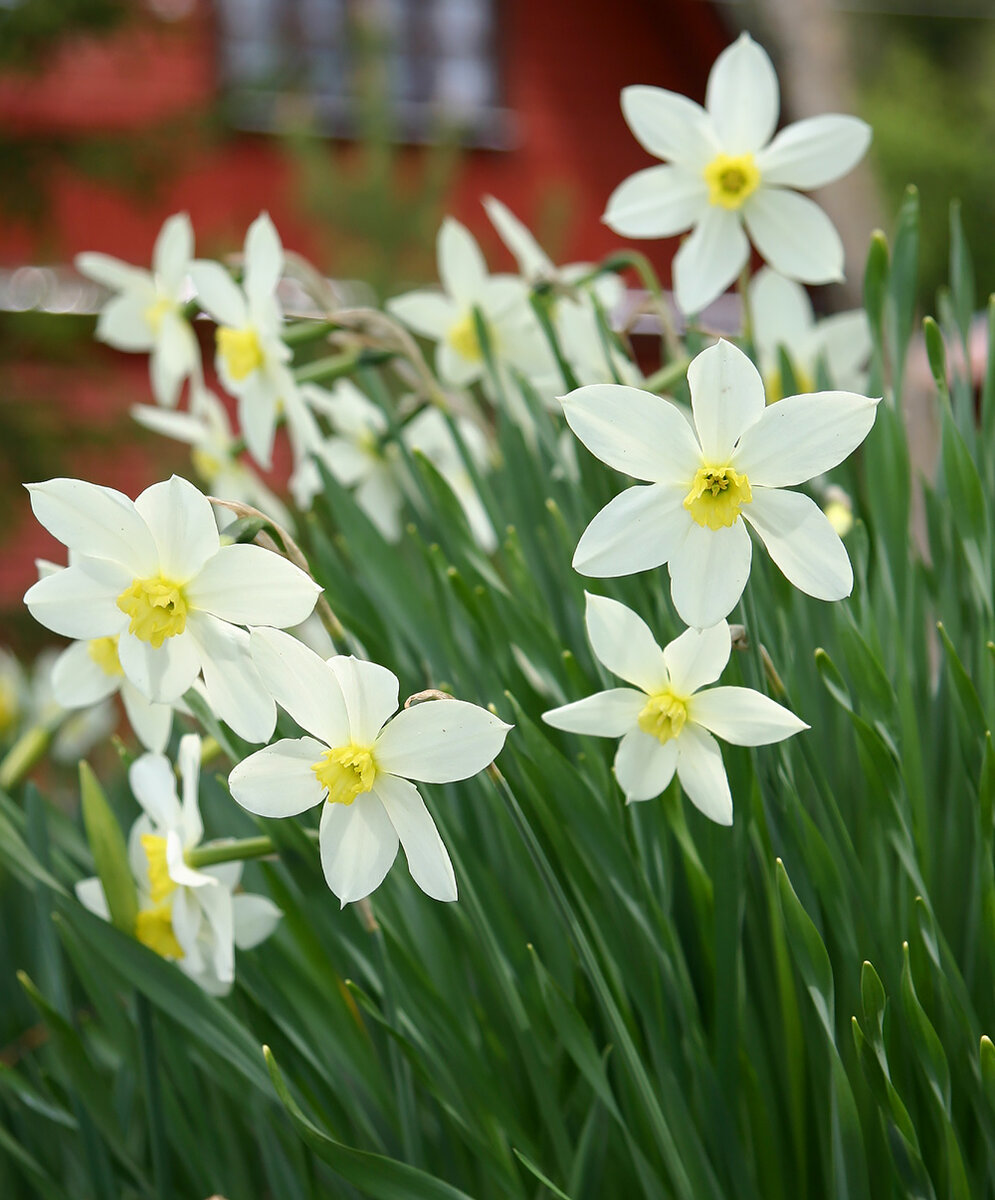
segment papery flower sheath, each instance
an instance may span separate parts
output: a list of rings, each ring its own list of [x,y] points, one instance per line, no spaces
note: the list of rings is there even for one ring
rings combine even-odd
[[[845,548],[823,513],[808,496],[788,489],[836,466],[862,442],[873,425],[878,400],[837,391],[791,396],[767,407],[761,377],[747,355],[722,340],[698,354],[688,368],[693,425],[675,404],[657,395],[622,385],[592,385],[575,390],[561,399],[569,427],[592,453],[610,466],[648,483],[620,493],[593,518],[579,541],[572,564],[580,573],[594,577],[621,576],[668,564],[674,605],[685,623],[702,629],[727,617],[740,598],[749,575],[752,553],[748,522],[780,570],[797,588],[819,599],[836,600],[850,594],[854,577]]]
[[[179,699],[202,673],[207,697],[215,713],[248,741],[267,741],[275,722],[275,708],[252,663],[244,624],[296,625],[309,615],[321,590],[308,575],[279,555],[252,544],[222,545],[211,502],[188,481],[177,476],[147,488],[134,502],[118,491],[78,480],[58,479],[27,485],[36,518],[70,550],[70,566],[37,581],[24,598],[33,616],[49,629],[74,639],[115,639],[118,664],[132,684],[150,701],[167,705]]]
[[[798,717],[760,692],[744,687],[706,687],[717,680],[730,658],[730,632],[725,620],[704,630],[689,629],[661,650],[647,624],[629,608],[609,598],[587,594],[586,623],[592,650],[607,669],[633,686],[610,689],[543,713],[543,720],[555,728],[588,735],[622,738],[614,762],[614,772],[628,802],[649,800],[663,792],[676,773],[684,791],[699,810],[719,824],[732,824],[732,799],[716,736],[735,745],[756,746],[778,742],[809,727]]]
[[[398,679],[384,667],[349,656],[337,656],[324,660],[288,634],[268,628],[252,631],[252,654],[262,677],[278,702],[309,736],[284,739],[253,753],[230,772],[229,786],[235,800],[253,814],[270,817],[292,816],[322,804],[319,838],[320,858],[326,881],[343,905],[365,897],[380,885],[402,845],[413,880],[431,897],[445,901],[457,900],[457,886],[449,856],[424,801],[412,781],[435,783],[463,780],[483,770],[499,752],[511,727],[480,706],[453,699],[424,702],[398,712]]]
[[[627,122],[642,147],[666,163],[639,171],[622,182],[609,199],[604,220],[617,234],[638,238],[663,238],[693,229],[674,257],[673,273],[676,302],[685,313],[699,312],[736,279],[749,258],[749,238],[764,259],[778,272],[802,282],[821,283],[842,279],[843,247],[835,228],[819,206],[794,189],[815,189],[849,172],[864,154],[871,138],[870,126],[853,116],[825,114],[799,121],[774,134],[779,114],[779,85],[767,53],[745,33],[718,56],[709,77],[704,108],[684,96],[655,87],[636,85],[622,90],[622,107]]]

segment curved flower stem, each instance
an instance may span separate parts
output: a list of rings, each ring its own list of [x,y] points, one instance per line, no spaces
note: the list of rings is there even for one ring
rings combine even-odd
[[[630,267],[637,273],[641,282],[653,299],[653,308],[659,318],[665,359],[677,359],[683,354],[683,348],[675,326],[671,309],[665,296],[657,274],[646,256],[634,250],[625,250],[612,255],[601,264],[603,269],[619,272],[626,267]]]
[[[295,541],[285,529],[259,510],[247,504],[237,501],[226,500],[209,496],[210,502],[235,512],[238,516],[259,518],[268,526],[274,530],[282,542],[285,556],[310,577],[313,578],[307,559]],[[333,640],[341,640],[345,635],[345,630],[322,592],[319,596],[316,606],[319,616]],[[269,546],[276,551],[276,546]]]
[[[752,277],[751,266],[748,260],[739,276],[737,288],[740,297],[742,318],[742,336],[747,352],[754,358],[754,330],[752,308],[749,296],[749,285]]]
[[[372,348],[360,347],[318,359],[293,369],[293,373],[296,383],[306,383],[329,382],[351,374],[365,366],[374,366],[396,357],[396,352],[385,348]],[[317,327],[327,328],[326,323],[316,322]]]
[[[187,865],[194,869],[198,869],[223,863],[248,860],[271,856],[277,853],[276,843],[267,834],[252,837],[205,843],[186,852],[185,859]],[[317,842],[318,835],[316,830],[305,829],[304,833],[311,840]]]
[[[0,790],[10,792],[21,783],[34,767],[44,756],[50,744],[55,731],[50,726],[42,724],[30,727],[17,739],[0,762]]]

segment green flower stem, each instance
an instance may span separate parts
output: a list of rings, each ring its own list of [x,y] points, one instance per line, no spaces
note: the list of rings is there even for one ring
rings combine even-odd
[[[281,339],[287,346],[294,347],[321,340],[338,328],[334,323],[320,320],[305,320],[284,326],[281,332]]]
[[[630,266],[635,271],[643,285],[653,298],[661,324],[661,335],[665,359],[676,359],[682,355],[682,346],[672,319],[670,308],[664,294],[663,289],[652,265],[646,256],[634,250],[627,250],[612,255],[603,262],[602,269],[619,272]]]
[[[158,1200],[170,1200],[174,1196],[162,1096],[158,1071],[158,1060],[152,1007],[143,993],[135,992],[135,1005],[139,1036],[140,1059],[142,1083],[146,1101],[155,1189]]]
[[[19,737],[0,763],[0,789],[7,792],[12,791],[44,756],[52,740],[54,730],[48,726],[38,725],[28,729]]]
[[[749,296],[749,286],[751,279],[751,267],[748,259],[739,277],[737,288],[740,296],[742,316],[742,336],[747,353],[754,358],[754,331],[752,311]]]
[[[185,856],[187,863],[193,870],[233,861],[244,861],[268,856],[277,853],[277,848],[272,838],[266,835],[259,835],[253,837],[208,843],[196,847],[188,851]],[[311,840],[317,841],[318,831],[307,829],[305,833]]]
[[[396,352],[384,349],[360,348],[325,357],[294,369],[294,378],[297,383],[316,382],[329,382],[351,374],[361,367],[378,365],[396,357]]]

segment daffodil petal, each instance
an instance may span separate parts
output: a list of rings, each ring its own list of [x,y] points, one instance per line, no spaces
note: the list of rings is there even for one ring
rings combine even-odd
[[[220,540],[211,504],[203,493],[183,477],[173,475],[170,479],[150,486],[136,498],[135,507],[151,533],[158,551],[159,572],[169,579],[185,582],[198,572],[219,549]]]
[[[705,730],[688,723],[675,741],[677,749],[677,773],[681,786],[692,802],[705,816],[721,825],[731,825],[733,820],[732,799],[720,749],[712,735]]]
[[[373,745],[381,729],[398,707],[398,680],[390,670],[378,664],[357,659],[353,656],[337,655],[326,661],[339,683],[348,716],[351,740],[360,745]]]
[[[131,352],[149,351],[154,343],[154,334],[146,314],[155,301],[155,293],[151,290],[147,296],[126,292],[109,300],[101,311],[97,324],[96,335],[98,339],[119,350]]]
[[[660,795],[670,783],[677,763],[678,751],[675,739],[665,743],[637,728],[626,733],[619,745],[614,762],[614,772],[628,802],[646,801]]]
[[[738,213],[711,205],[701,216],[691,234],[680,246],[673,260],[672,269],[675,299],[681,311],[687,314],[699,313],[726,290],[739,275],[749,256],[749,244]]]
[[[680,94],[660,88],[646,85],[631,85],[622,89],[621,105],[625,119],[634,136],[647,151],[658,158],[691,168],[700,170],[720,149],[711,119],[700,105]]]
[[[482,770],[492,762],[502,748],[510,726],[480,706],[455,699],[423,702],[401,711],[386,724],[375,744],[375,756],[378,768],[390,774],[425,782],[440,783],[466,779]]]
[[[591,577],[613,577],[631,574],[656,567],[667,561],[683,541],[692,520],[683,503],[687,485],[652,484],[629,488],[609,502],[591,521],[582,535],[573,558],[574,570]]]
[[[191,221],[187,213],[178,213],[167,218],[160,230],[153,249],[152,260],[153,271],[164,292],[175,297],[179,291],[193,255],[194,237]]]
[[[638,716],[646,702],[646,693],[632,688],[617,688],[601,692],[553,709],[542,714],[543,721],[551,726],[568,732],[601,737],[620,737],[636,726]]]
[[[51,678],[53,692],[58,703],[66,708],[84,707],[96,703],[117,691],[121,681],[121,676],[106,673],[90,653],[88,640],[74,641],[60,653],[53,664]]]
[[[593,651],[601,663],[614,674],[648,693],[660,690],[668,684],[668,674],[663,653],[648,625],[634,612],[623,604],[607,597],[586,593],[586,628]]]
[[[283,739],[250,755],[235,767],[229,775],[229,788],[234,799],[249,812],[266,817],[285,817],[298,815],[312,808],[322,800],[324,790],[312,769],[329,747],[313,738],[305,737],[298,739]]]
[[[118,648],[119,659],[126,676],[151,702],[170,703],[180,699],[196,679],[201,667],[198,645],[188,631],[165,639],[160,647],[156,648],[126,630],[119,635]]]
[[[282,918],[283,913],[279,907],[267,897],[257,894],[237,893],[232,896],[233,930],[234,943],[238,949],[247,950],[259,944],[271,935]]]
[[[153,574],[158,563],[158,552],[151,534],[130,498],[114,489],[74,479],[58,478],[41,483],[26,485],[35,517],[56,538],[78,554],[123,564],[137,574]]]
[[[274,294],[283,270],[284,260],[283,248],[277,231],[270,217],[264,212],[252,222],[247,232],[245,243],[245,265],[244,286],[251,306],[267,302]]]
[[[469,308],[475,303],[482,286],[488,275],[486,263],[478,244],[467,228],[451,217],[446,217],[441,225],[437,239],[437,254],[439,277],[445,291],[461,305]]]
[[[187,628],[199,648],[205,688],[211,709],[241,737],[250,742],[259,743],[267,741],[272,735],[276,720],[275,704],[270,694],[264,687],[249,650],[249,636],[245,631],[204,612],[192,612],[188,618]]]
[[[631,175],[615,188],[608,200],[603,220],[614,231],[623,237],[642,238],[659,238],[671,236],[690,228],[708,207],[708,190],[703,176],[679,166],[657,165]]]
[[[153,285],[148,271],[106,254],[98,252],[83,252],[75,256],[74,265],[82,275],[114,291],[132,291],[153,290]]]
[[[845,548],[823,512],[809,497],[802,493],[757,487],[753,490],[753,503],[743,512],[762,540],[771,558],[790,582],[807,594],[823,600],[839,600],[849,595],[853,585],[852,568]]]
[[[688,629],[664,648],[663,655],[668,672],[670,685],[675,694],[682,697],[689,697],[699,689],[718,679],[728,662],[731,651],[731,640],[729,627],[724,619],[711,627],[699,629]]]
[[[678,613],[687,625],[702,629],[715,625],[730,613],[740,598],[749,576],[752,552],[750,537],[743,521],[737,520],[734,524],[714,531],[691,521],[684,541],[670,558],[671,596]]]
[[[233,544],[221,547],[185,589],[190,605],[233,623],[290,627],[303,621],[313,610],[321,589],[306,573],[283,557],[260,546],[248,544]]]
[[[262,627],[251,630],[250,645],[252,656],[266,689],[302,728],[332,746],[346,745],[350,739],[349,720],[341,690],[335,673],[322,658],[302,642],[285,631]]]
[[[378,774],[373,791],[382,804],[404,850],[411,876],[422,891],[437,901],[451,902],[457,900],[457,886],[451,860],[433,819],[417,789],[405,779],[389,774]]]
[[[782,345],[797,354],[799,344],[809,333],[815,323],[814,313],[807,292],[800,284],[781,275],[769,267],[763,267],[752,277],[749,287],[749,297],[753,326],[753,338],[762,359],[766,358],[776,367],[777,347]]]
[[[190,272],[199,302],[202,308],[221,325],[236,328],[244,327],[248,319],[248,311],[244,295],[227,271],[218,263],[211,261],[197,261],[191,264]]]
[[[833,384],[846,390],[857,391],[864,385],[863,370],[871,354],[872,345],[870,329],[866,313],[862,309],[832,315],[820,321],[814,332],[814,359],[823,358]]]
[[[129,786],[135,798],[156,829],[161,832],[177,827],[181,818],[181,808],[176,786],[176,778],[169,760],[162,754],[146,753],[132,762],[128,771]]]
[[[743,208],[743,219],[750,236],[760,254],[771,267],[788,277],[807,283],[823,283],[842,280],[843,276],[844,250],[839,235],[828,216],[814,201],[793,191],[762,186],[747,200]]]
[[[552,276],[555,272],[554,264],[542,249],[526,226],[501,202],[493,197],[488,196],[483,198],[483,204],[490,220],[501,239],[515,259],[521,274],[529,280]]]
[[[867,123],[853,116],[833,114],[822,114],[795,122],[781,130],[757,156],[757,164],[765,184],[808,190],[821,187],[849,172],[862,158],[871,140],[872,130]]]
[[[723,151],[728,154],[755,152],[768,143],[776,127],[779,110],[779,90],[776,76],[769,55],[745,32],[721,53],[712,67],[706,89],[706,109],[714,124]]]
[[[676,406],[663,398],[637,388],[614,384],[595,384],[578,388],[560,399],[569,427],[591,453],[608,465],[637,479],[663,483],[683,483],[692,478],[700,462],[700,453],[689,424]]]
[[[326,882],[342,905],[362,899],[370,894],[380,885],[394,861],[398,846],[398,836],[380,800],[372,792],[357,797],[351,805],[327,803],[323,806],[319,832],[320,859]]]
[[[754,424],[744,432],[733,460],[736,469],[746,473],[753,487],[780,488],[800,484],[837,466],[863,442],[874,423],[878,400],[847,392],[820,392],[788,397],[768,407]]]
[[[249,453],[262,468],[270,469],[280,398],[264,376],[257,372],[239,386],[238,417],[242,435]]]
[[[705,349],[694,358],[688,369],[688,379],[695,425],[701,448],[701,456],[708,465],[725,466],[731,461],[736,444],[748,429],[760,419],[765,410],[766,401],[762,378],[748,356],[729,342],[720,339],[716,344]]]
[[[698,692],[688,701],[688,720],[703,727],[730,744],[745,746],[765,745],[779,742],[809,727],[793,713],[758,691],[741,687],[717,687]]]
[[[77,882],[74,889],[77,898],[81,904],[91,912],[105,920],[110,921],[110,911],[102,885],[98,877],[90,877]]]
[[[127,625],[127,616],[117,608],[116,599],[132,581],[133,576],[126,568],[107,560],[81,558],[66,568],[40,579],[25,594],[24,601],[33,617],[48,629],[71,638],[89,639],[119,634]]]
[[[418,290],[388,300],[387,310],[415,332],[432,340],[442,340],[459,316],[459,308],[451,298],[438,292]]]
[[[164,704],[157,704],[149,701],[128,679],[121,681],[120,694],[129,724],[140,742],[147,750],[157,753],[163,753],[168,742],[172,726],[172,706]]]

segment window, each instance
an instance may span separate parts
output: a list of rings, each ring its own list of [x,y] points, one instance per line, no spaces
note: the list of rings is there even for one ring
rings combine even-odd
[[[305,98],[316,127],[338,136],[356,132],[361,72],[376,72],[387,95],[399,138],[408,141],[428,141],[443,129],[459,131],[469,144],[498,147],[508,143],[510,121],[499,100],[497,0],[217,0],[222,75],[236,125],[261,131],[280,128],[283,105],[292,97]]]

